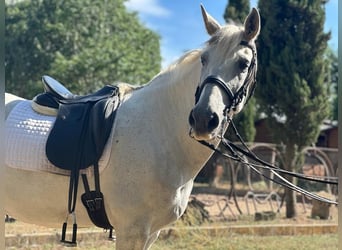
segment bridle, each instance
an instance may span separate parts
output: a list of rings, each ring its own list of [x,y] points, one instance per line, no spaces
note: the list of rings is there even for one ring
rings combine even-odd
[[[201,140],[197,140],[198,142],[219,154],[227,158],[229,158],[247,165],[257,173],[276,183],[303,194],[309,197],[326,203],[337,204],[337,201],[330,200],[307,191],[293,184],[278,173],[281,173],[298,178],[329,184],[338,185],[338,179],[334,177],[328,177],[321,180],[315,176],[309,176],[284,170],[269,163],[262,160],[249,149],[239,134],[232,120],[229,116],[230,111],[234,111],[242,101],[245,96],[246,98],[245,105],[253,94],[256,86],[257,56],[255,46],[245,41],[241,41],[240,44],[251,49],[253,53],[253,57],[250,66],[249,65],[247,76],[242,86],[234,94],[231,88],[223,79],[218,76],[209,76],[197,87],[195,95],[195,103],[197,103],[206,84],[214,84],[222,88],[232,101],[230,106],[225,107],[224,114],[225,118],[221,125],[223,127],[227,127],[230,122],[237,136],[244,147],[244,148],[238,146],[224,137],[224,129],[222,129],[222,134],[218,137],[220,140],[222,145],[229,154],[225,153],[221,149],[206,141]],[[273,173],[278,179],[269,177],[261,172],[259,169],[265,169]],[[258,163],[254,164],[245,160],[244,156],[246,157]],[[251,89],[247,95],[249,86]]]
[[[237,106],[241,103],[244,97],[247,95],[246,104],[253,94],[256,86],[256,81],[257,55],[256,51],[255,46],[243,40],[242,40],[239,45],[245,46],[251,49],[253,53],[252,59],[248,69],[247,76],[242,86],[234,94],[231,88],[221,77],[212,75],[208,76],[202,83],[202,84],[197,87],[195,94],[195,104],[197,103],[205,86],[210,83],[210,84],[214,84],[222,88],[232,101],[230,106],[227,106],[224,111],[225,116],[232,110],[236,110]],[[251,87],[248,96],[247,96],[248,88]]]

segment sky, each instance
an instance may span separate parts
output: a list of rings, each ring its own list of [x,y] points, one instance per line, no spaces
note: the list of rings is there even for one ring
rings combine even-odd
[[[203,23],[200,8],[201,2],[209,14],[215,18],[220,24],[224,24],[223,13],[229,0],[139,0],[127,0],[126,7],[131,11],[136,11],[142,23],[147,27],[157,32],[161,38],[161,52],[163,60],[162,63],[163,68],[177,59],[187,51],[193,49],[202,47],[205,42],[209,37],[206,32]],[[326,5],[326,14],[325,31],[331,31],[332,35],[329,45],[337,52],[338,40],[338,0],[330,0]],[[251,0],[250,7],[257,7],[257,0]]]

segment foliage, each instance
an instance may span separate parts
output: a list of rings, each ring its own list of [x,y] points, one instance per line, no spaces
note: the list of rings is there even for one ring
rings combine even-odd
[[[328,114],[328,87],[324,82],[324,74],[326,70],[326,62],[323,56],[330,34],[323,33],[323,27],[325,15],[320,0],[310,1],[306,4],[302,3],[308,1],[266,1],[262,0],[259,2],[263,26],[259,40],[260,54],[259,61],[262,66],[259,71],[258,77],[261,87],[256,90],[263,109],[273,123],[277,123],[277,126],[270,126],[275,130],[274,137],[286,145],[295,144],[300,149],[315,142],[319,132],[319,126]],[[285,124],[278,123],[275,116],[286,118]]]
[[[249,13],[250,9],[250,5],[249,0],[228,0],[228,5],[227,5],[225,10],[224,17],[225,21],[228,23],[232,21],[236,23],[240,23],[243,24],[246,17]]]
[[[262,27],[259,39],[259,63],[258,80],[260,88],[257,88],[257,95],[263,111],[267,114],[274,139],[287,147],[283,157],[284,168],[293,171],[299,160],[301,150],[306,146],[315,143],[320,131],[320,126],[329,113],[328,91],[330,87],[323,81],[327,71],[327,64],[324,55],[330,35],[323,32],[325,16],[322,0],[305,1],[293,0],[283,0],[277,1],[259,0]],[[295,216],[294,204],[294,193],[288,190],[286,196],[287,206],[287,217]]]
[[[330,48],[328,48],[325,54],[327,62],[328,68],[327,73],[325,78],[325,82],[329,84],[331,88],[330,89],[332,98],[331,99],[332,111],[331,115],[331,119],[336,120],[338,120],[338,100],[337,96],[338,88],[338,60],[337,53],[335,52]]]
[[[141,25],[136,14],[127,12],[122,0],[103,1],[99,0],[80,0],[70,1],[48,0],[25,0],[6,6],[6,32],[5,49],[6,91],[25,97],[30,97],[41,90],[40,79],[42,75],[49,74],[62,82],[73,91],[80,93],[87,93],[101,87],[105,84],[110,84],[116,81],[124,81],[138,84],[146,82],[159,71],[161,62],[159,43],[159,36]]]

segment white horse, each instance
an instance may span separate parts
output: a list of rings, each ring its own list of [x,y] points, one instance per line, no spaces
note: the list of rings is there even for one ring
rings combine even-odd
[[[213,152],[195,140],[205,140],[215,145],[219,143],[218,137],[224,131],[226,111],[231,116],[240,111],[251,93],[251,86],[247,86],[245,95],[241,95],[238,102],[233,97],[246,83],[251,65],[255,59],[255,40],[260,30],[260,18],[257,10],[253,9],[246,19],[244,26],[239,27],[234,25],[221,26],[201,7],[206,29],[211,37],[204,48],[188,52],[176,62],[153,78],[150,83],[127,94],[116,115],[109,165],[101,173],[101,189],[105,197],[105,205],[109,220],[115,229],[116,239],[116,249],[149,249],[163,227],[178,219],[186,209],[194,178],[212,154]],[[21,221],[51,227],[60,227],[67,213],[66,208],[69,177],[45,172],[31,171],[12,168],[5,165],[5,211]],[[93,226],[78,196],[76,211],[78,224],[83,227]],[[6,93],[6,118],[17,104],[22,103],[23,99]],[[194,95],[199,85],[196,106]],[[80,184],[79,194],[84,191]]]

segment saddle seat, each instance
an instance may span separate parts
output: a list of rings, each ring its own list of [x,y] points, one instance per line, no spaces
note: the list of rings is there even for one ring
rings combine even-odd
[[[44,115],[57,116],[58,110],[62,102],[63,104],[70,103],[81,103],[94,102],[109,96],[113,95],[113,91],[117,91],[117,88],[112,86],[107,85],[98,91],[94,93],[86,95],[75,95],[63,85],[52,77],[46,75],[41,78],[43,83],[45,92],[39,94],[33,98],[32,103],[32,107],[36,112]]]

